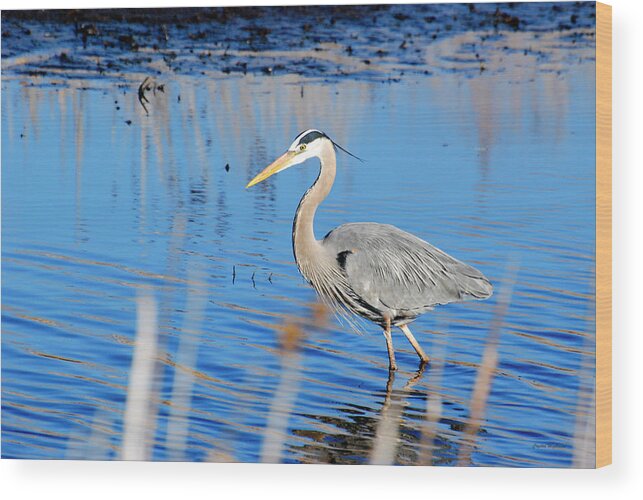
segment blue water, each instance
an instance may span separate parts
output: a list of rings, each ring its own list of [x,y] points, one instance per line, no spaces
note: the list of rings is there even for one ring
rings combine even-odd
[[[300,130],[318,127],[366,162],[340,154],[336,184],[315,219],[317,237],[345,221],[375,221],[397,225],[482,270],[500,291],[510,261],[518,266],[511,302],[500,331],[499,362],[470,464],[485,466],[572,466],[578,428],[593,412],[583,397],[594,378],[594,69],[593,58],[574,52],[575,63],[555,68],[573,49],[539,38],[530,42],[552,56],[546,60],[530,59],[514,71],[510,54],[498,70],[472,73],[460,67],[385,83],[367,78],[324,79],[289,75],[160,75],[166,90],[152,98],[148,117],[136,100],[137,73],[118,78],[48,76],[35,80],[4,71],[2,87],[2,457],[118,459],[122,440],[124,406],[135,335],[137,296],[150,296],[157,302],[160,339],[157,406],[152,459],[259,461],[269,410],[282,374],[279,333],[290,317],[308,317],[316,295],[298,274],[291,251],[291,221],[300,197],[318,174],[312,160],[248,190],[243,187],[256,173],[284,151]],[[469,415],[470,398],[498,300],[499,292],[487,301],[443,306],[411,325],[421,345],[437,360],[419,373],[416,355],[398,331],[394,335],[400,369],[387,396],[388,364],[383,336],[373,324],[361,336],[333,320],[328,328],[309,328],[303,343],[296,400],[289,415],[283,462],[368,463],[378,425],[392,397],[403,401],[395,463],[416,464],[429,445],[434,465],[456,465]],[[422,439],[427,398],[442,397],[442,412],[432,445]],[[179,373],[191,374],[187,407],[173,407],[174,384]],[[187,422],[187,439],[178,445],[168,429],[176,422]],[[185,345],[195,350],[191,366],[182,366]]]

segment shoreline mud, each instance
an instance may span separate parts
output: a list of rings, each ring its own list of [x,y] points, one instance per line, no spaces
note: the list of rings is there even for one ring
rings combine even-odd
[[[590,2],[564,3],[441,4],[395,5],[138,9],[52,10],[2,11],[2,77],[107,78],[122,80],[128,73],[140,73],[152,76],[166,74],[201,76],[215,74],[219,76],[254,74],[267,76],[289,74],[330,81],[346,77],[387,82],[399,81],[409,75],[430,76],[444,72],[460,72],[472,78],[484,72],[505,70],[498,60],[515,55],[535,59],[540,66],[559,66],[554,70],[564,72],[566,64],[578,60],[577,49],[594,49],[595,6]]]

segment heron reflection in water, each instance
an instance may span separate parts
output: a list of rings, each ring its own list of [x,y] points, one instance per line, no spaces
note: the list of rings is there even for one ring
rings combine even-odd
[[[350,314],[356,314],[381,326],[386,340],[390,370],[397,370],[391,332],[391,327],[399,327],[419,356],[423,365],[429,358],[411,332],[408,325],[420,315],[440,305],[474,299],[486,299],[492,295],[492,285],[480,271],[452,257],[419,238],[391,225],[372,223],[348,223],[333,229],[321,240],[316,239],[314,233],[314,218],[317,208],[330,192],[336,175],[336,148],[355,156],[334,143],[325,133],[311,128],[299,134],[286,152],[251,180],[246,187],[250,187],[277,173],[312,158],[319,158],[321,166],[318,177],[302,198],[298,206],[293,223],[292,236],[295,259],[300,272],[318,293],[322,300],[330,305],[342,316],[350,321]]]

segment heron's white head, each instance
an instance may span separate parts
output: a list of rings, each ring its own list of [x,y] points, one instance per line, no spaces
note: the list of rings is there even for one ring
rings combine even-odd
[[[285,153],[267,167],[249,182],[246,187],[247,188],[259,183],[271,176],[286,169],[303,162],[311,158],[320,156],[324,147],[334,146],[333,141],[324,133],[318,130],[310,129],[303,132],[298,135]]]

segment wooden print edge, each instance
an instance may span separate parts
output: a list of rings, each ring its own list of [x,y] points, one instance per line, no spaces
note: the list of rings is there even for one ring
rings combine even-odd
[[[596,468],[611,464],[612,458],[612,288],[612,139],[612,6],[597,2],[596,7],[596,298],[596,371],[595,402]]]

